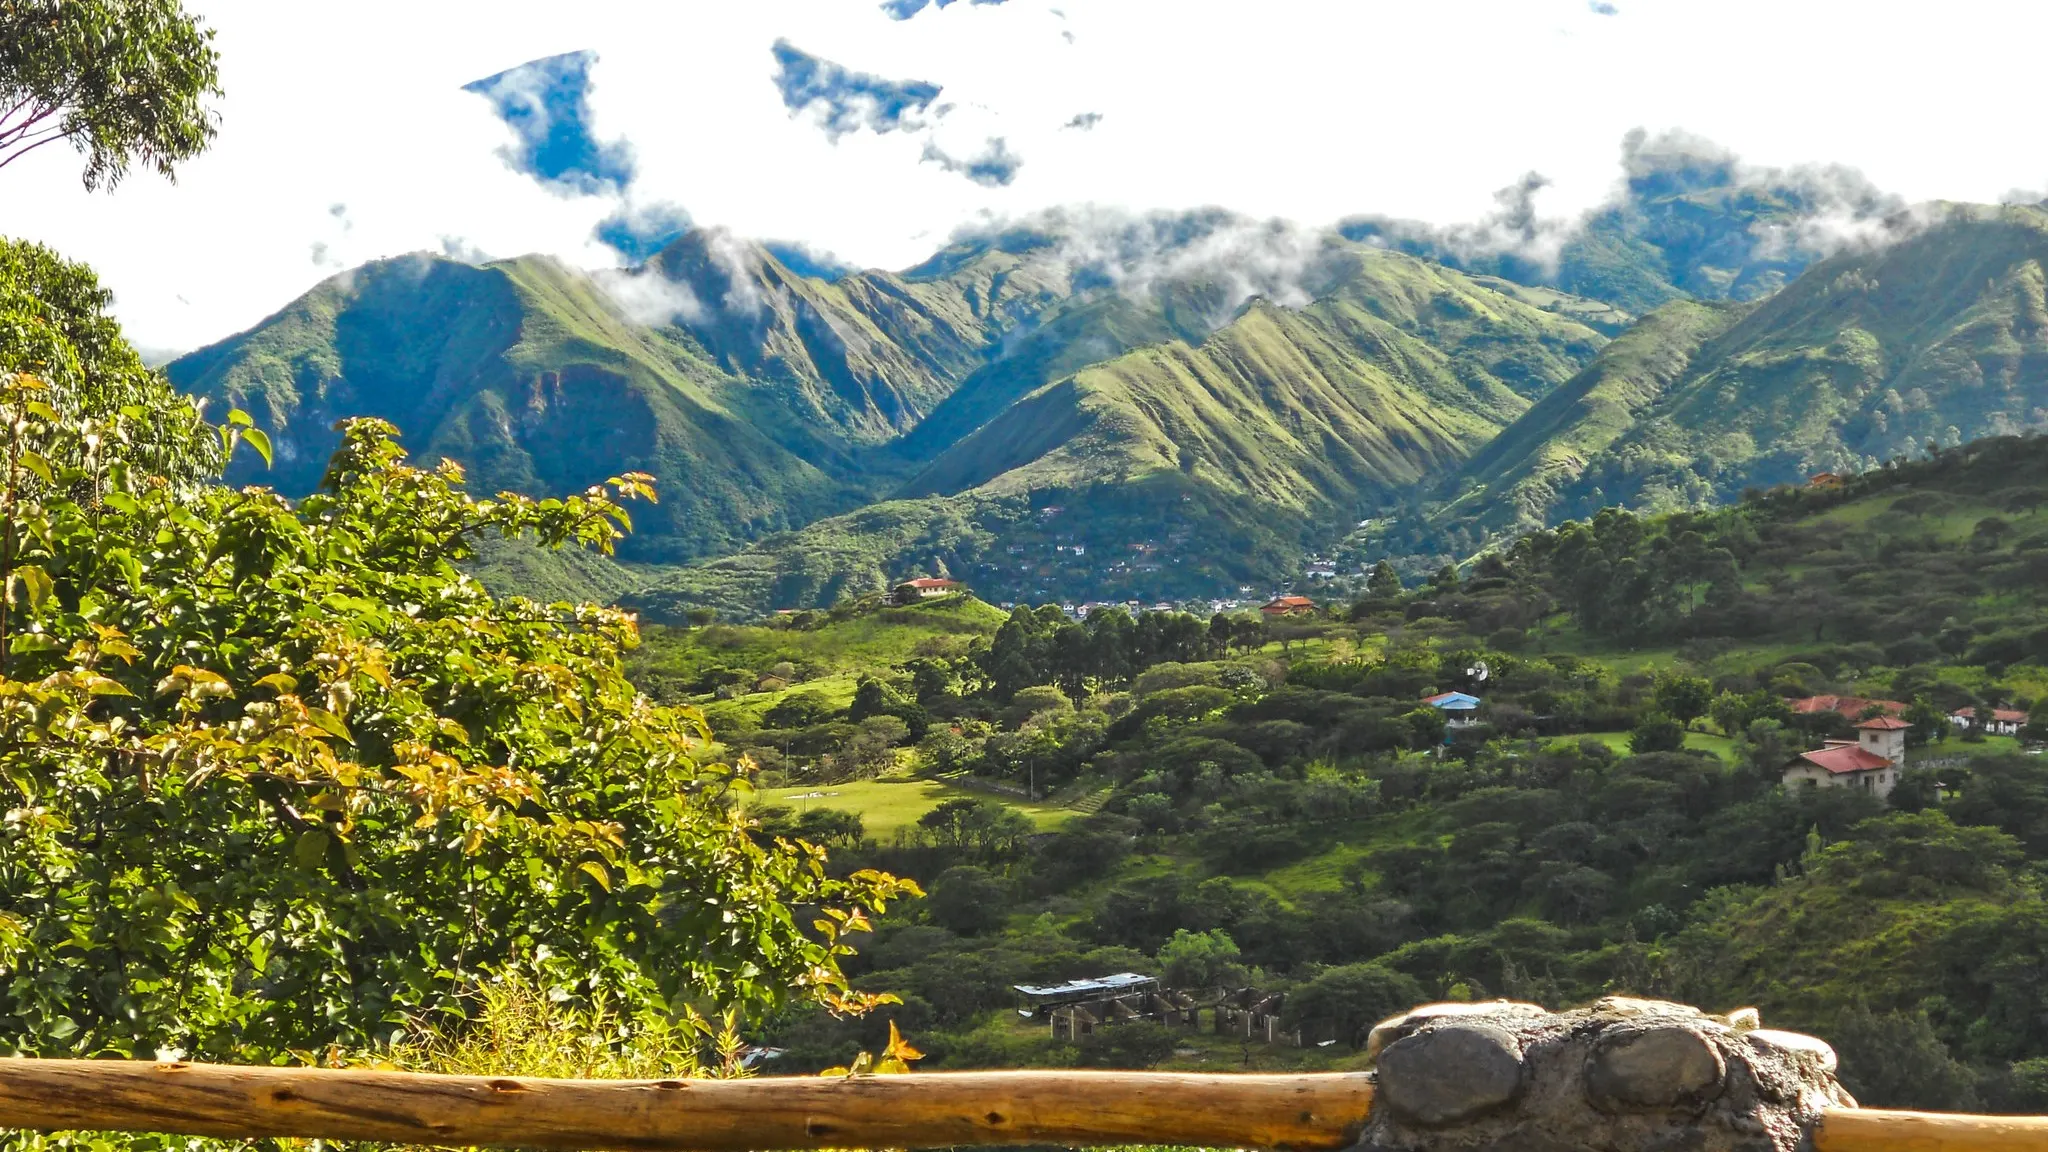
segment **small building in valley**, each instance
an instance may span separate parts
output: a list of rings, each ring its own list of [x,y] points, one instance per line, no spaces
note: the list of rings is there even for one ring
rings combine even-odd
[[[906,605],[966,591],[966,586],[958,581],[941,578],[920,577],[904,581],[894,586],[891,595],[892,602],[899,605]]]
[[[1451,691],[1424,698],[1422,702],[1444,713],[1449,727],[1456,728],[1466,727],[1477,723],[1476,713],[1482,702],[1478,697],[1461,692]]]
[[[1984,709],[1981,729],[1988,734],[2007,735],[2016,735],[2029,723],[2029,714],[2023,711],[2008,709]],[[1959,728],[1966,729],[1980,722],[1979,708],[1963,708],[1950,713],[1951,724]]]
[[[1317,608],[1315,602],[1308,597],[1299,595],[1283,595],[1274,597],[1261,607],[1261,613],[1270,618],[1313,614]]]
[[[1786,786],[1842,787],[1861,788],[1883,799],[1897,784],[1906,761],[1905,736],[1911,725],[1895,717],[1881,716],[1856,724],[1857,740],[1827,740],[1820,749],[1803,753],[1785,768],[1782,778]]]
[[[1026,1002],[1018,1011],[1021,1016],[1048,1020],[1053,1039],[1072,1042],[1106,1025],[1156,1016],[1160,1007],[1160,984],[1156,978],[1127,972],[1091,979],[1072,980],[1056,985],[1018,985],[1012,987]]]

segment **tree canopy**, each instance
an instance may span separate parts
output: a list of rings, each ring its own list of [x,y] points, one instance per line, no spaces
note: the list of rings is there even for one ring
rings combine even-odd
[[[147,1054],[162,1046],[245,1058],[313,1045],[374,1043],[421,1013],[453,1008],[462,984],[504,965],[539,965],[553,986],[648,1007],[692,1003],[764,1007],[794,996],[857,1007],[839,973],[843,934],[911,885],[876,872],[829,876],[821,849],[756,837],[732,798],[744,774],[701,758],[709,734],[695,711],[654,706],[624,678],[619,653],[637,641],[632,618],[613,609],[495,599],[455,567],[485,534],[607,549],[629,521],[615,498],[653,495],[636,473],[566,499],[472,498],[456,465],[410,466],[383,422],[350,421],[322,492],[294,506],[265,489],[184,489],[132,464],[116,449],[150,413],[134,408],[97,422],[56,411],[41,378],[17,369],[0,378],[8,533],[0,640],[0,778],[10,794],[0,840],[0,1050]]]
[[[177,0],[0,0],[0,169],[50,142],[68,141],[86,158],[83,181],[88,191],[115,186],[136,161],[170,179],[177,164],[204,151],[216,133],[213,115],[202,105],[206,97],[220,93],[212,33]]]

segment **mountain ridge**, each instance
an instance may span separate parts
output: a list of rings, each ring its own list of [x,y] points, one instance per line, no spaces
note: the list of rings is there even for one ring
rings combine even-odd
[[[1649,509],[1701,506],[1815,471],[1852,471],[1934,441],[2008,432],[2048,421],[2041,270],[2048,257],[2048,215],[2037,208],[1937,205],[1891,215],[1862,242],[1808,261],[1788,288],[1736,300],[1798,262],[1759,240],[1797,203],[1707,165],[1641,175],[1622,214],[1661,202],[1674,219],[1706,216],[1683,245],[1670,221],[1641,264],[1647,275],[1689,253],[1715,259],[1662,281],[1678,294],[1639,318],[1616,300],[1574,296],[1542,269],[1413,254],[1378,233],[1305,235],[1216,213],[1141,219],[1069,216],[958,238],[912,269],[803,276],[762,246],[711,229],[685,233],[636,269],[588,274],[536,256],[472,266],[428,256],[395,258],[331,279],[250,331],[173,362],[175,383],[249,408],[279,443],[278,487],[309,491],[333,419],[358,411],[396,419],[421,455],[461,459],[485,489],[570,490],[627,467],[655,473],[664,502],[644,515],[626,559],[668,566],[639,573],[641,591],[673,605],[700,593],[739,613],[802,605],[921,571],[951,570],[1000,595],[1180,595],[1276,580],[1359,516],[1374,522],[1363,549],[1432,565],[1612,502]],[[1679,282],[1725,287],[1694,299]]]

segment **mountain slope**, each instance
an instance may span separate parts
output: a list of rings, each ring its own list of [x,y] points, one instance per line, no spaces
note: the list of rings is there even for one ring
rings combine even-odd
[[[1554,506],[1560,489],[1576,479],[1592,460],[1625,434],[1685,371],[1702,343],[1726,330],[1744,311],[1743,307],[1679,301],[1652,312],[1604,348],[1584,370],[1540,401],[1468,459],[1456,478],[1459,497],[1450,515],[1473,519],[1490,531],[1520,532],[1543,527],[1552,516],[1577,514]]]
[[[344,416],[374,414],[398,423],[416,453],[429,460],[445,455],[465,463],[478,490],[573,491],[629,468],[653,473],[663,501],[644,510],[630,548],[639,559],[676,559],[725,551],[755,535],[850,506],[860,492],[822,467],[845,463],[788,419],[777,421],[683,339],[636,326],[585,276],[546,259],[526,258],[479,267],[420,255],[382,261],[331,279],[255,329],[175,361],[167,371],[181,389],[247,407],[271,433],[278,464],[268,475],[246,461],[232,479],[267,482],[292,495],[312,490],[337,439],[331,425]],[[780,423],[786,445],[769,433]]]
[[[1941,207],[1928,228],[1880,249],[1832,256],[1700,349],[1681,384],[1670,390],[1580,478],[1579,487],[1599,486],[1609,497],[1652,506],[1730,497],[1748,486],[1802,481],[1812,471],[1857,471],[1914,450],[1930,439],[1949,444],[2038,425],[2048,413],[2048,214],[2036,208]]]
[[[1200,485],[1307,516],[1354,504],[1374,489],[1415,483],[1455,465],[1542,394],[1568,376],[1605,342],[1599,334],[1441,268],[1396,253],[1351,250],[1332,293],[1299,310],[1254,300],[1237,319],[1196,346],[1174,340],[1108,360],[1031,394],[945,453],[906,485],[902,494],[953,493],[975,488],[1004,492],[1122,485],[1151,474],[1173,471]]]
[[[1177,339],[1138,348],[1035,388],[938,455],[890,500],[660,579],[630,602],[658,616],[692,602],[744,613],[870,591],[913,571],[948,571],[988,596],[1021,599],[1074,594],[1143,597],[1204,595],[1291,569],[1307,540],[1398,492],[1445,475],[1529,405],[1590,360],[1606,338],[1570,318],[1585,303],[1551,294],[1546,308],[1447,269],[1383,250],[1352,248],[1335,252],[1329,294],[1298,309],[1256,299],[1235,319],[1196,344]],[[966,384],[940,412],[970,394]]]
[[[2034,207],[1934,205],[1882,246],[1858,248],[1816,263],[1785,290],[1751,306],[1674,305],[1654,313],[1612,346],[1581,376],[1538,405],[1467,464],[1449,492],[1456,500],[1431,518],[1439,533],[1462,529],[1466,547],[1492,533],[1524,530],[1617,503],[1643,509],[1694,507],[1727,501],[1750,487],[1803,482],[1814,472],[1863,472],[1887,459],[1919,453],[1930,441],[1944,446],[2041,427],[2048,418],[2048,213]]]
[[[986,359],[987,346],[1010,328],[1072,294],[1059,266],[990,244],[956,254],[955,260],[902,274],[866,271],[829,281],[795,274],[761,245],[714,231],[693,231],[676,240],[625,282],[633,295],[657,306],[652,316],[687,331],[732,375],[784,391],[791,407],[816,421],[830,423],[867,442],[884,440],[913,427]]]

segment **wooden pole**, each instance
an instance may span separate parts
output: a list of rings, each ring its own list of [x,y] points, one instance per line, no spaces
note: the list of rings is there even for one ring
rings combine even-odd
[[[630,1149],[681,1152],[1026,1144],[1167,1144],[1331,1152],[1353,1145],[1371,1104],[1372,1086],[1358,1074],[1268,1075],[1021,1071],[739,1080],[590,1081],[344,1070],[108,1061],[0,1059],[0,1129],[135,1131],[242,1138],[293,1137],[570,1150]],[[1813,1141],[1816,1152],[2036,1152],[2048,1148],[2048,1118],[1932,1114],[1872,1109],[1828,1111]]]
[[[736,1080],[586,1081],[345,1070],[109,1061],[0,1059],[0,1129],[145,1131],[241,1138],[286,1137],[395,1141],[452,1146],[514,1146],[562,1150],[631,1149],[726,1152],[760,1149],[893,1148],[957,1145],[1143,1143],[1331,1151],[1351,1145],[1370,1108],[1371,1086],[1358,1074],[1262,1075],[1023,1071]]]
[[[2048,1117],[1977,1116],[1868,1109],[1840,1109],[1828,1111],[1813,1139],[1816,1152],[2039,1152],[2048,1148]]]

